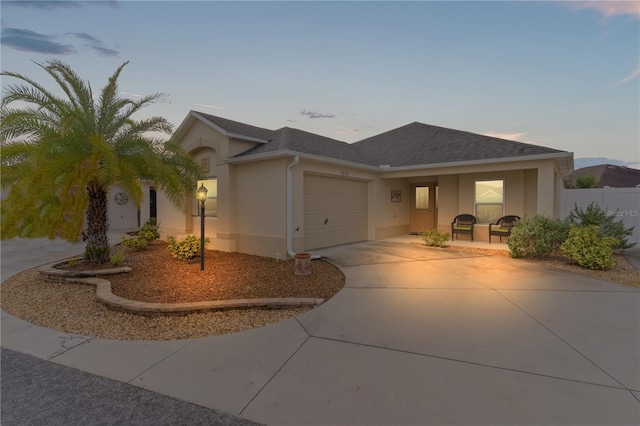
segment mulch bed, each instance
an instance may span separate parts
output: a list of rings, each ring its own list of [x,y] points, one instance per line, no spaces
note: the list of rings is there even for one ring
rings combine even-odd
[[[230,253],[212,250],[205,250],[205,271],[200,271],[200,257],[188,262],[180,261],[172,257],[165,241],[155,240],[146,250],[134,251],[117,246],[114,251],[125,249],[125,260],[120,266],[129,266],[134,270],[130,273],[108,276],[114,294],[127,299],[155,303],[171,303],[254,298],[302,297],[329,299],[344,286],[344,276],[338,268],[324,261],[314,260],[311,265],[312,274],[307,276],[295,276],[294,271],[294,260],[280,261],[276,259],[238,253]],[[88,267],[96,269],[113,268],[112,264],[88,265],[83,261],[78,261],[69,266],[59,266],[65,269],[82,270]]]

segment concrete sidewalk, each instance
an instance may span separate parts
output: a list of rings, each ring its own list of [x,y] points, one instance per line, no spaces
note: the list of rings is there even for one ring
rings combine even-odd
[[[489,424],[532,424],[629,425],[640,422],[640,290],[502,257],[489,257],[460,251],[427,249],[402,238],[335,247],[316,251],[341,268],[346,276],[346,287],[325,304],[298,317],[280,323],[239,333],[191,340],[161,342],[108,340],[65,334],[30,324],[2,313],[2,347],[210,408],[264,424],[319,425],[374,424],[404,425]]]

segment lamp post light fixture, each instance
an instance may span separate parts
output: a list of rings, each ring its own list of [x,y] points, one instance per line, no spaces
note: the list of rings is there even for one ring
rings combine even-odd
[[[201,260],[200,265],[200,270],[203,271],[204,269],[204,259],[205,227],[205,204],[207,196],[208,189],[202,184],[200,188],[197,191],[197,200],[200,201],[201,230],[201,235],[200,256]]]

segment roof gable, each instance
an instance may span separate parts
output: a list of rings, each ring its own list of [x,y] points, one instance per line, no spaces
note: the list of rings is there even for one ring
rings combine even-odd
[[[468,161],[558,153],[565,152],[555,149],[497,138],[415,122],[366,139],[353,144],[362,149],[373,152],[387,164],[393,167],[445,163],[449,162]]]
[[[271,130],[215,116],[192,110],[176,131],[174,137],[182,133],[185,129],[189,127],[189,123],[193,120],[199,120],[201,121],[228,137],[263,143],[270,141],[274,136],[274,132]]]

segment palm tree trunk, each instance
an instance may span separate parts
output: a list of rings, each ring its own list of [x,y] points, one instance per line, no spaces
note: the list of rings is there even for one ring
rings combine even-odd
[[[110,261],[110,247],[107,233],[108,231],[108,204],[107,193],[101,185],[95,181],[90,183],[87,188],[89,199],[89,205],[86,211],[86,220],[87,224],[85,257],[89,262],[98,263],[104,263]]]

